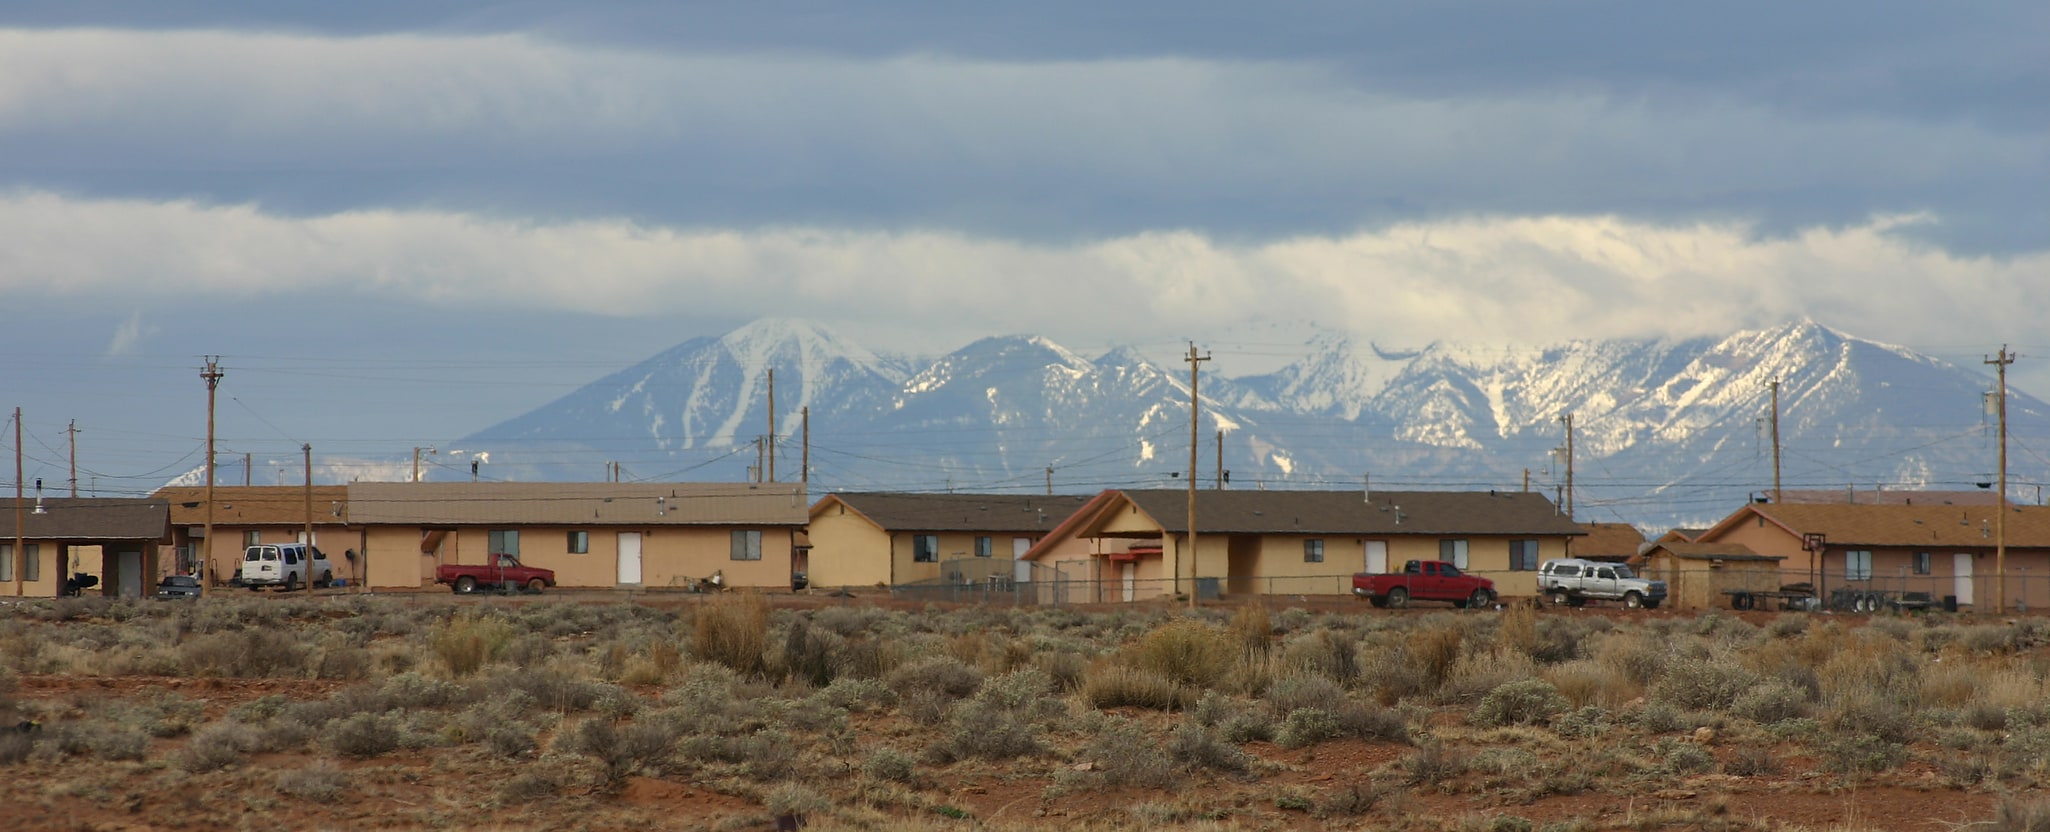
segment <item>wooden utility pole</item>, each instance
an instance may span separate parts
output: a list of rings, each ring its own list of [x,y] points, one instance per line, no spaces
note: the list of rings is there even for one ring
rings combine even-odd
[[[1187,476],[1187,507],[1190,585],[1189,590],[1189,607],[1193,610],[1197,604],[1198,555],[1197,540],[1196,482],[1198,461],[1200,414],[1200,398],[1199,389],[1200,363],[1211,359],[1208,354],[1199,355],[1194,343],[1190,342],[1186,359],[1190,365],[1191,419],[1191,434],[1190,457]]]
[[[310,558],[314,547],[313,528],[312,474],[310,450],[310,443],[302,443],[302,450],[305,472],[303,493],[305,521],[304,535],[307,548],[306,576],[309,590],[316,576],[312,572],[313,567]]]
[[[757,451],[757,463],[754,467],[753,476],[753,481],[757,483],[763,482],[765,445],[763,437],[758,437],[754,440]]]
[[[1045,492],[1047,496],[1052,496],[1053,492],[1053,485],[1052,480],[1055,468],[1050,464],[1045,469]]]
[[[1566,516],[1571,521],[1574,516],[1573,494],[1574,480],[1574,414],[1568,413],[1560,417],[1565,426],[1566,436],[1565,454],[1566,476],[1562,500]]]
[[[69,497],[77,498],[76,436],[78,432],[75,419],[71,420],[67,429],[69,450]]]
[[[1780,381],[1775,379],[1770,383],[1772,408],[1771,419],[1771,438],[1773,449],[1773,474],[1774,480],[1773,503],[1777,505],[1783,503],[1780,431],[1779,418],[1780,414],[1779,399]]]
[[[775,467],[776,421],[775,392],[775,378],[774,367],[767,370],[767,414],[768,420],[766,481],[772,483],[776,481]]]
[[[1997,511],[1995,520],[1996,560],[1996,613],[2005,613],[2007,603],[2005,557],[2006,550],[2004,530],[2007,511],[2007,390],[2005,382],[2006,367],[2014,362],[2015,357],[2004,344],[1997,358],[1987,359],[1984,363],[1996,366],[1997,373],[1998,457],[1998,486]]]
[[[217,386],[225,374],[219,369],[218,356],[208,356],[201,375],[207,386],[208,394],[207,437],[207,451],[205,473],[205,511],[202,546],[197,571],[200,575],[201,593],[205,593],[210,580],[214,579],[213,545],[214,529],[216,462],[215,425]]]
[[[245,486],[251,486],[253,483],[253,453],[249,452],[245,452],[244,470],[245,472]]]
[[[16,498],[14,508],[14,525],[15,531],[13,549],[10,556],[13,578],[13,595],[19,597],[23,595],[23,580],[25,569],[24,499],[23,482],[22,416],[21,409],[17,405],[13,417],[15,438]]]
[[[1522,491],[1528,493],[1530,489],[1530,469],[1524,467],[1522,478]]]
[[[1220,429],[1216,433],[1216,465],[1215,490],[1224,490],[1225,484],[1225,472],[1224,468],[1223,443],[1224,432]]]
[[[809,472],[809,429],[808,406],[802,406],[800,410],[802,440],[801,463],[802,468],[801,475],[801,482],[805,487],[808,494]]]

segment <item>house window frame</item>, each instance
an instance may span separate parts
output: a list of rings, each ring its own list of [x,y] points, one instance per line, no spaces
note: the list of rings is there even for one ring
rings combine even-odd
[[[0,543],[0,581],[10,582],[14,580],[16,561],[15,551],[12,542],[8,543]]]
[[[568,554],[589,554],[589,530],[568,530],[566,534],[566,549]]]
[[[1911,573],[1917,575],[1931,575],[1933,559],[1929,551],[1917,551],[1911,557]]]
[[[1872,551],[1868,549],[1847,549],[1844,553],[1844,560],[1845,566],[1844,577],[1845,581],[1868,581],[1872,579]]]
[[[1321,538],[1305,538],[1303,542],[1303,562],[1308,563],[1325,563],[1325,540]]]
[[[763,535],[760,530],[733,530],[730,539],[730,561],[762,561],[762,541]]]
[[[243,531],[243,548],[245,549],[251,546],[260,545],[262,541],[261,531],[256,529],[251,529]]]
[[[912,544],[913,563],[938,563],[939,541],[938,534],[914,534]]]
[[[993,536],[976,536],[974,542],[974,556],[981,558],[989,558],[993,557]]]
[[[41,568],[40,563],[41,543],[25,543],[23,550],[25,554],[23,565],[23,581],[41,581]]]
[[[487,554],[493,556],[504,554],[508,554],[517,558],[521,555],[520,546],[520,529],[490,529],[487,533]]]
[[[1508,541],[1509,551],[1509,571],[1536,571],[1540,563],[1540,547],[1538,539],[1513,539]]]
[[[1439,541],[1440,561],[1451,563],[1463,572],[1469,568],[1470,548],[1470,541],[1465,538],[1441,538]]]

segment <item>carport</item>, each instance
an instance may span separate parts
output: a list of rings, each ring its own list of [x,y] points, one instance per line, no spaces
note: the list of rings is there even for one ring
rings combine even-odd
[[[0,594],[30,597],[55,597],[61,594],[67,579],[80,574],[97,578],[97,585],[84,591],[108,596],[140,597],[148,593],[158,574],[157,548],[171,541],[168,501],[159,499],[95,498],[35,498],[16,501],[9,498],[0,509],[0,548],[6,555],[0,574]]]

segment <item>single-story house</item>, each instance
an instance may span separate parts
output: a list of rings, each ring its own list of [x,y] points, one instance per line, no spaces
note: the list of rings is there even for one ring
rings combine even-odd
[[[2050,601],[2050,507],[2009,505],[2005,520],[2007,581],[1998,577],[1994,505],[1914,504],[1777,504],[1753,502],[1747,504],[1699,536],[1696,542],[1740,544],[1759,554],[1783,557],[1784,582],[1812,582],[1823,598],[1836,588],[1926,592],[1937,598],[1954,595],[1959,605],[1992,605],[2001,584],[2006,585],[2009,606]]]
[[[308,525],[312,529],[312,544],[328,555],[336,577],[354,582],[361,577],[358,565],[345,557],[356,544],[358,535],[347,526],[347,485],[215,486],[212,506],[213,546],[207,546],[205,532],[208,516],[206,488],[189,486],[164,487],[152,495],[169,503],[173,530],[169,553],[158,561],[168,574],[197,574],[202,559],[210,566],[205,572],[211,585],[225,584],[234,575],[246,547],[263,543],[306,542]]]
[[[1728,605],[1725,590],[1772,591],[1781,585],[1783,556],[1758,554],[1742,544],[1723,543],[1662,542],[1653,544],[1632,564],[1642,577],[1666,581],[1670,606],[1687,609],[1703,609]]]
[[[1068,600],[1126,601],[1195,591],[1204,596],[1216,591],[1237,595],[1348,593],[1353,572],[1387,572],[1410,560],[1442,559],[1494,579],[1501,595],[1533,595],[1536,569],[1543,560],[1565,556],[1568,540],[1586,533],[1540,494],[1528,492],[1242,491],[1197,491],[1195,541],[1191,548],[1186,490],[1109,490],[1095,497],[1026,554],[1062,583],[1084,582],[1095,597]]]
[[[158,547],[171,539],[168,505],[161,499],[63,497],[0,500],[0,594],[33,597],[56,597],[71,574],[84,573],[101,579],[89,592],[108,596],[139,597],[153,591]],[[20,552],[14,547],[19,538]]]
[[[773,483],[358,483],[347,485],[346,512],[372,587],[418,587],[433,583],[436,568],[443,563],[484,564],[498,554],[514,554],[526,565],[554,569],[559,585],[569,587],[684,587],[718,572],[727,587],[789,588],[800,561],[808,504],[802,484]]]
[[[898,585],[954,579],[958,582],[983,580],[1000,568],[1006,577],[1015,577],[1013,563],[1086,501],[1083,497],[1004,494],[852,492],[825,496],[810,507],[808,532],[812,545],[808,576],[815,587]],[[955,576],[943,574],[948,563],[954,563]],[[975,568],[976,558],[990,566]]]

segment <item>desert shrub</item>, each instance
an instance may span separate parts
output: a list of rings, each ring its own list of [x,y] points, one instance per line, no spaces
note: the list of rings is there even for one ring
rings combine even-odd
[[[1059,701],[1050,697],[1051,683],[1044,674],[1034,670],[1022,670],[994,678],[973,699],[956,707],[950,717],[947,734],[935,755],[948,759],[974,758],[1000,760],[1037,753],[1043,749],[1039,740],[1038,722],[1060,717],[1066,709]]]
[[[901,696],[910,697],[922,693],[936,695],[945,702],[968,697],[981,688],[984,678],[981,671],[954,658],[946,656],[932,656],[900,667],[889,674],[887,681],[890,688]]]
[[[1765,629],[1766,634],[1773,638],[1790,638],[1801,635],[1806,632],[1810,624],[1810,617],[1804,613],[1788,613],[1780,616],[1768,624]]]
[[[1650,733],[1668,733],[1682,729],[1685,725],[1681,711],[1670,702],[1652,701],[1625,710],[1621,715],[1624,721]]]
[[[1175,785],[1181,778],[1178,763],[1162,745],[1146,735],[1142,728],[1128,720],[1112,718],[1104,722],[1081,752],[1082,757],[1095,763],[1095,780],[1107,786],[1133,786],[1147,788],[1165,788]]]
[[[843,678],[835,679],[816,695],[822,702],[848,711],[861,712],[886,708],[895,703],[897,699],[896,695],[887,685],[875,679]]]
[[[425,677],[417,673],[407,672],[388,677],[378,688],[378,694],[383,700],[383,709],[394,708],[441,708],[469,700],[473,697],[471,689],[464,684]]]
[[[1296,672],[1319,675],[1341,685],[1351,685],[1360,677],[1361,669],[1357,655],[1358,639],[1338,631],[1325,629],[1300,635],[1288,641],[1283,652],[1282,665]]]
[[[291,677],[303,675],[308,648],[295,633],[271,629],[250,629],[197,636],[179,647],[179,663],[187,676],[249,678]]]
[[[1422,627],[1414,631],[1404,648],[1411,664],[1421,676],[1425,691],[1435,691],[1448,680],[1461,654],[1463,633],[1456,624],[1442,624],[1438,626]]]
[[[2025,800],[2019,798],[2002,798],[1993,820],[1969,826],[1975,830],[1983,829],[1987,832],[2050,832],[2050,800],[2039,798]]]
[[[1569,708],[1569,702],[1550,683],[1540,679],[1526,679],[1501,685],[1484,696],[1470,717],[1474,724],[1491,727],[1522,724],[1541,725],[1547,724],[1556,716]]]
[[[1288,712],[1275,736],[1275,742],[1283,748],[1295,749],[1309,746],[1341,736],[1341,728],[1337,716],[1331,712],[1315,708],[1299,708]]]
[[[252,728],[239,722],[223,722],[209,725],[197,731],[175,757],[178,767],[188,772],[199,773],[214,771],[238,764],[258,745],[257,732]]]
[[[863,764],[863,773],[872,779],[897,783],[911,783],[915,778],[915,760],[910,756],[888,748],[881,748],[870,754]]]
[[[1646,633],[1610,636],[1601,642],[1597,650],[1597,659],[1620,673],[1639,687],[1648,687],[1659,677],[1668,661],[1668,647]]]
[[[1555,731],[1562,736],[1585,738],[1595,738],[1607,735],[1611,729],[1609,720],[1610,712],[1599,706],[1587,705],[1566,713],[1553,726]]]
[[[644,768],[659,771],[677,745],[680,734],[676,727],[664,721],[654,720],[638,722],[621,727],[603,719],[586,719],[561,732],[555,741],[556,751],[591,757],[603,766],[607,784],[616,785],[626,777]]]
[[[806,785],[791,783],[781,785],[770,791],[764,801],[765,808],[772,814],[780,816],[801,816],[828,811],[832,805],[831,801],[822,793]]]
[[[1056,690],[1064,693],[1078,690],[1083,683],[1088,669],[1088,660],[1078,653],[1063,650],[1047,652],[1039,652],[1034,655],[1032,661],[1033,666],[1046,673],[1053,683]]]
[[[1098,709],[1130,706],[1162,710],[1173,710],[1185,707],[1192,693],[1170,677],[1147,670],[1106,662],[1092,667],[1086,675],[1080,693],[1085,702]]]
[[[1221,736],[1228,741],[1235,743],[1255,741],[1266,741],[1274,739],[1278,726],[1272,711],[1263,707],[1253,707],[1239,710],[1225,717],[1217,726]]]
[[[745,676],[758,676],[765,672],[768,641],[769,608],[766,599],[758,595],[748,594],[720,598],[698,606],[693,628],[692,650],[696,658],[721,664]]]
[[[1545,667],[1538,677],[1548,682],[1575,707],[1594,705],[1615,707],[1636,697],[1641,691],[1628,677],[1611,665],[1591,659],[1576,659]]]
[[[137,761],[145,759],[151,737],[141,729],[122,726],[102,726],[86,736],[86,744],[92,753],[101,760],[118,761]]]
[[[1436,691],[1435,700],[1441,703],[1476,703],[1490,692],[1509,683],[1535,678],[1538,672],[1535,663],[1529,656],[1519,653],[1502,654],[1488,653],[1466,654],[1456,661],[1450,675]]]
[[[1370,781],[1351,783],[1334,790],[1315,804],[1313,815],[1323,819],[1354,817],[1368,814],[1387,797],[1392,789],[1382,784]]]
[[[1725,660],[1683,661],[1671,664],[1652,686],[1650,692],[1652,698],[1670,703],[1681,708],[1698,710],[1707,709],[1721,710],[1729,708],[1738,697],[1757,682],[1757,676],[1746,668]]]
[[[807,617],[799,615],[792,618],[786,629],[779,664],[780,673],[784,678],[802,680],[816,687],[822,687],[831,683],[836,675],[836,657],[845,639],[828,631],[814,631]]]
[[[1316,708],[1330,711],[1334,710],[1346,700],[1346,693],[1339,683],[1323,675],[1290,675],[1277,680],[1268,690],[1264,700],[1279,713],[1286,713],[1302,708]]]
[[[1462,752],[1447,748],[1439,742],[1432,741],[1422,745],[1414,752],[1404,757],[1399,764],[1406,785],[1414,786],[1447,781],[1455,778],[1466,771],[1469,757]]]
[[[1177,619],[1148,632],[1129,653],[1128,660],[1132,665],[1182,684],[1198,687],[1212,687],[1229,669],[1240,651],[1231,635],[1221,628],[1191,619]]]
[[[1845,735],[1862,735],[1898,744],[1914,741],[1917,733],[1917,721],[1913,710],[1895,696],[1876,691],[1847,696],[1829,710],[1824,724],[1831,730]]]
[[[322,738],[326,745],[337,754],[360,758],[376,757],[390,752],[399,748],[401,737],[397,722],[388,714],[359,713],[336,721],[328,725]]]
[[[615,685],[584,679],[561,667],[507,669],[495,674],[481,687],[498,691],[515,691],[528,696],[536,707],[566,712],[600,709],[610,700],[631,701],[631,694]]]
[[[1689,775],[1709,772],[1715,770],[1716,762],[1714,755],[1701,746],[1668,738],[1660,741],[1655,751],[1659,759],[1658,769],[1665,773],[1675,775]]]
[[[300,769],[289,770],[279,773],[275,781],[275,788],[281,794],[317,802],[331,802],[341,795],[348,781],[341,769],[330,762],[322,760]]]
[[[1526,651],[1531,658],[1540,664],[1551,665],[1578,659],[1583,655],[1583,641],[1598,628],[1610,624],[1607,618],[1570,618],[1548,617],[1536,622],[1534,638]]]
[[[1175,729],[1168,743],[1170,757],[1185,767],[1235,773],[1244,771],[1251,767],[1252,756],[1233,745],[1222,740],[1217,733],[1193,723],[1184,723]]]
[[[1537,638],[1536,607],[1527,603],[1511,604],[1497,619],[1495,642],[1497,649],[1527,655],[1534,655]]]
[[[488,729],[485,734],[485,745],[495,754],[502,757],[515,758],[525,757],[535,752],[538,747],[535,737],[529,732],[520,728],[507,725]]]
[[[1745,745],[1736,749],[1723,767],[1725,774],[1742,777],[1761,776],[1777,776],[1784,767],[1769,747]]]
[[[1244,656],[1250,659],[1264,658],[1271,648],[1274,629],[1273,618],[1263,603],[1241,605],[1235,612],[1230,625],[1231,632],[1236,636]]]
[[[1731,712],[1763,725],[1806,716],[1809,710],[1808,693],[1779,679],[1768,679],[1741,693],[1732,703]]]
[[[1819,753],[1827,770],[1843,774],[1876,773],[1891,770],[1902,762],[1906,755],[1905,745],[1875,736],[1862,735],[1839,738],[1828,743]]]
[[[466,613],[457,616],[434,628],[429,637],[430,651],[452,675],[460,678],[474,674],[486,664],[496,659],[513,637],[514,631],[510,623],[502,619]]]

